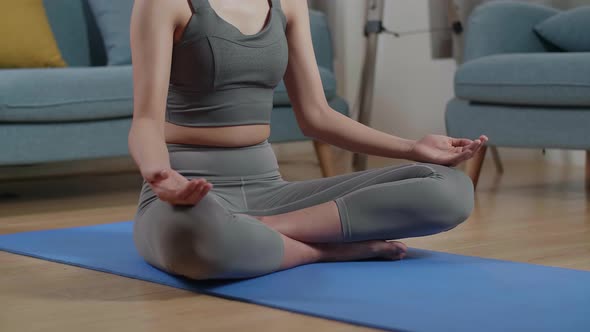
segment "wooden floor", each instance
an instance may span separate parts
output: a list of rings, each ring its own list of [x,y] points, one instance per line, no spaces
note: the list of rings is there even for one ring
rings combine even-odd
[[[0,252],[0,331],[234,331],[372,331],[370,329],[245,303],[216,298],[151,283],[16,255]],[[404,241],[410,246],[456,253],[586,270],[590,270],[590,214],[589,193],[584,189],[584,168],[557,167],[543,162],[514,162],[505,164],[505,175],[497,177],[491,162],[486,161],[477,192],[475,210],[467,221],[450,232],[422,238],[409,239]],[[84,175],[0,182],[0,193],[14,193],[0,196],[0,234],[22,231],[114,222],[133,219],[141,179],[136,172],[106,175]],[[283,178],[292,181],[315,178],[321,175],[313,154],[279,159]],[[370,157],[370,169],[400,162],[396,160]],[[337,165],[347,165],[350,155],[341,153]],[[351,171],[341,167],[340,172]]]

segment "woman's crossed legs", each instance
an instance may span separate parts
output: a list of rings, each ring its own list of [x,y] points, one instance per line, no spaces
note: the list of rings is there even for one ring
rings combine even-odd
[[[473,207],[473,187],[469,178],[458,170],[434,164],[417,163],[400,166],[391,166],[310,180],[289,182],[278,179],[244,180],[238,187],[240,196],[215,191],[215,187],[195,206],[174,206],[157,199],[140,215],[136,216],[134,236],[139,251],[149,263],[168,272],[198,279],[252,277],[303,264],[325,260],[350,260],[380,256],[395,259],[406,248],[402,243],[382,241],[434,234],[451,229],[467,219]],[[243,208],[238,211],[230,208],[238,197]]]

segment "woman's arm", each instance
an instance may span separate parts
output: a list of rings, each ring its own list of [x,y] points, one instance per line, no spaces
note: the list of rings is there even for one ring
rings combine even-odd
[[[132,13],[130,27],[130,40],[132,53],[133,73],[134,105],[132,125],[128,136],[128,144],[131,155],[139,168],[142,175],[160,199],[176,205],[193,205],[198,203],[208,192],[213,186],[202,178],[189,180],[171,168],[164,132],[165,110],[170,76],[171,56],[174,39],[174,30],[180,23],[180,15],[175,15],[174,8],[182,8],[180,4],[173,1],[182,1],[187,10],[191,10],[185,0],[163,1],[155,0],[135,0]]]
[[[438,135],[429,135],[429,138],[416,141],[402,138],[382,132],[362,124],[332,109],[327,102],[323,89],[312,43],[307,2],[298,0],[282,0],[285,4],[283,8],[288,22],[286,32],[289,45],[289,56],[288,65],[283,79],[299,125],[305,135],[351,151],[386,157],[436,162],[443,164],[454,164],[469,158],[488,139],[483,136],[474,141],[466,139],[455,139]]]
[[[133,119],[128,138],[129,151],[144,178],[150,180],[161,170],[170,168],[169,158],[164,135],[164,114],[166,98],[170,76],[171,56],[173,42],[174,18],[174,13],[171,5],[152,0],[136,0],[133,7],[130,26],[130,39],[133,68],[133,87],[134,99]]]

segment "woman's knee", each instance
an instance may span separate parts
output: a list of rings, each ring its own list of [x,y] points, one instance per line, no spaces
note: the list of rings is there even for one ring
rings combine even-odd
[[[278,233],[254,218],[243,214],[234,214],[225,209],[214,199],[205,197],[202,205],[186,207],[175,207],[163,202],[159,202],[157,208],[146,211],[137,223],[136,234],[138,248],[145,248],[139,252],[151,264],[169,273],[195,279],[231,278],[248,277],[259,275],[277,270],[281,262],[283,253],[282,239]]]
[[[195,212],[196,206],[174,206],[162,201],[156,201],[136,222],[134,233],[135,242],[139,252],[147,262],[156,267],[169,273],[183,276],[193,279],[207,279],[225,268],[224,261],[220,256],[223,252],[220,247],[223,242],[220,238],[220,228],[216,223],[220,224],[223,222],[214,220],[215,216],[201,211]]]
[[[461,171],[456,169],[439,165],[429,165],[434,171],[429,180],[425,200],[432,207],[435,212],[433,216],[434,221],[440,226],[442,231],[451,229],[457,226],[469,218],[474,206],[474,193],[473,184],[470,178]]]
[[[193,224],[210,224],[196,230],[192,228],[187,229],[182,226],[173,228],[173,235],[168,237],[168,251],[165,263],[169,272],[175,274],[198,280],[224,278],[240,278],[257,276],[278,270],[282,260],[284,250],[282,240],[278,233],[261,223],[251,220],[237,220],[248,217],[243,216],[239,217],[230,214],[229,219],[209,219],[195,218]]]

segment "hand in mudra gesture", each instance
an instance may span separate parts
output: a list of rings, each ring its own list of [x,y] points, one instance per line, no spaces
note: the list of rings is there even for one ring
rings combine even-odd
[[[213,185],[204,178],[193,179],[189,180],[175,170],[169,168],[158,171],[147,179],[146,180],[158,198],[171,204],[176,205],[196,205],[209,191]]]
[[[415,143],[410,152],[411,159],[420,162],[425,162],[439,164],[447,166],[455,166],[460,163],[471,158],[489,139],[483,134],[477,139],[473,140],[462,138],[454,138],[442,135],[427,135]]]

